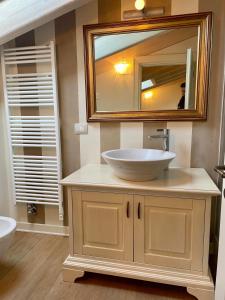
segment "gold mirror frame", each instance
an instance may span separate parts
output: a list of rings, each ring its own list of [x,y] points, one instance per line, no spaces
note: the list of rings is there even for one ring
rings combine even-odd
[[[126,21],[115,23],[97,24],[84,26],[85,57],[86,75],[87,119],[88,122],[124,121],[169,121],[206,120],[207,116],[208,81],[209,79],[209,64],[211,45],[212,12],[206,12],[205,13],[201,13],[182,15],[164,17],[138,20]],[[169,110],[147,111],[141,111],[97,112],[96,107],[94,65],[94,45],[93,41],[95,35],[113,34],[129,32],[133,32],[149,30],[169,29],[174,28],[189,27],[191,26],[199,26],[200,30],[199,43],[199,54],[197,64],[196,108],[195,110]]]

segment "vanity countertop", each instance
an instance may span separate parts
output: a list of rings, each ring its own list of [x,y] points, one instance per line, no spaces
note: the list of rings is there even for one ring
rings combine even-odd
[[[166,171],[163,176],[155,180],[142,182],[127,181],[119,178],[114,175],[110,166],[103,164],[88,164],[65,178],[60,183],[66,186],[93,187],[116,188],[120,189],[150,191],[172,192],[181,193],[190,193],[214,196],[220,195],[220,191],[205,170],[201,168],[171,168]]]

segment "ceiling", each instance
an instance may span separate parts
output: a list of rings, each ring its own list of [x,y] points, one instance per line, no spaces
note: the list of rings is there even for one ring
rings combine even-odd
[[[70,11],[86,4],[92,0],[5,0],[0,2],[0,22],[1,26],[0,37],[0,45],[1,45],[19,36],[52,20]]]
[[[154,80],[155,84],[152,88],[166,84],[172,81],[175,81],[183,78],[185,81],[186,73],[186,64],[182,65],[173,65],[159,66],[143,67],[142,70],[142,81],[150,80],[148,79]]]
[[[176,30],[157,31],[159,34],[154,35],[149,38],[139,42],[111,55],[103,57],[103,58],[96,61],[95,66],[96,75],[112,70],[114,65],[124,59],[131,64],[137,57],[141,57],[148,56],[163,50],[167,52],[167,48],[180,44],[183,52],[176,52],[179,53],[186,53],[187,45],[182,45],[183,41],[189,41],[189,46],[195,49],[197,43],[196,30],[191,28],[184,28],[181,32]],[[193,43],[193,47],[191,46]],[[165,53],[163,54],[169,54]]]

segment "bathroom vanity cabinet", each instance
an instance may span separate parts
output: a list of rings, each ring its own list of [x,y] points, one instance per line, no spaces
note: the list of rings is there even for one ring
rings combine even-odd
[[[77,277],[82,277],[85,271],[107,274],[183,286],[187,287],[188,292],[202,300],[214,299],[214,286],[208,266],[210,221],[211,203],[213,196],[219,195],[219,191],[204,169],[169,169],[162,178],[147,182],[135,182],[125,181],[114,176],[109,166],[105,165],[87,165],[66,178],[61,183],[67,187],[69,199],[70,254],[64,263],[63,270],[64,280],[73,282]]]

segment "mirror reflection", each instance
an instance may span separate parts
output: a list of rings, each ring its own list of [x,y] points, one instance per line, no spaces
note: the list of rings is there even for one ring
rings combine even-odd
[[[96,106],[96,111],[116,112],[123,111],[149,111],[172,110],[192,110],[196,109],[196,82],[198,51],[199,30],[198,26],[170,29],[144,31],[114,34],[95,35],[94,40],[95,80],[96,86],[95,90]]]

